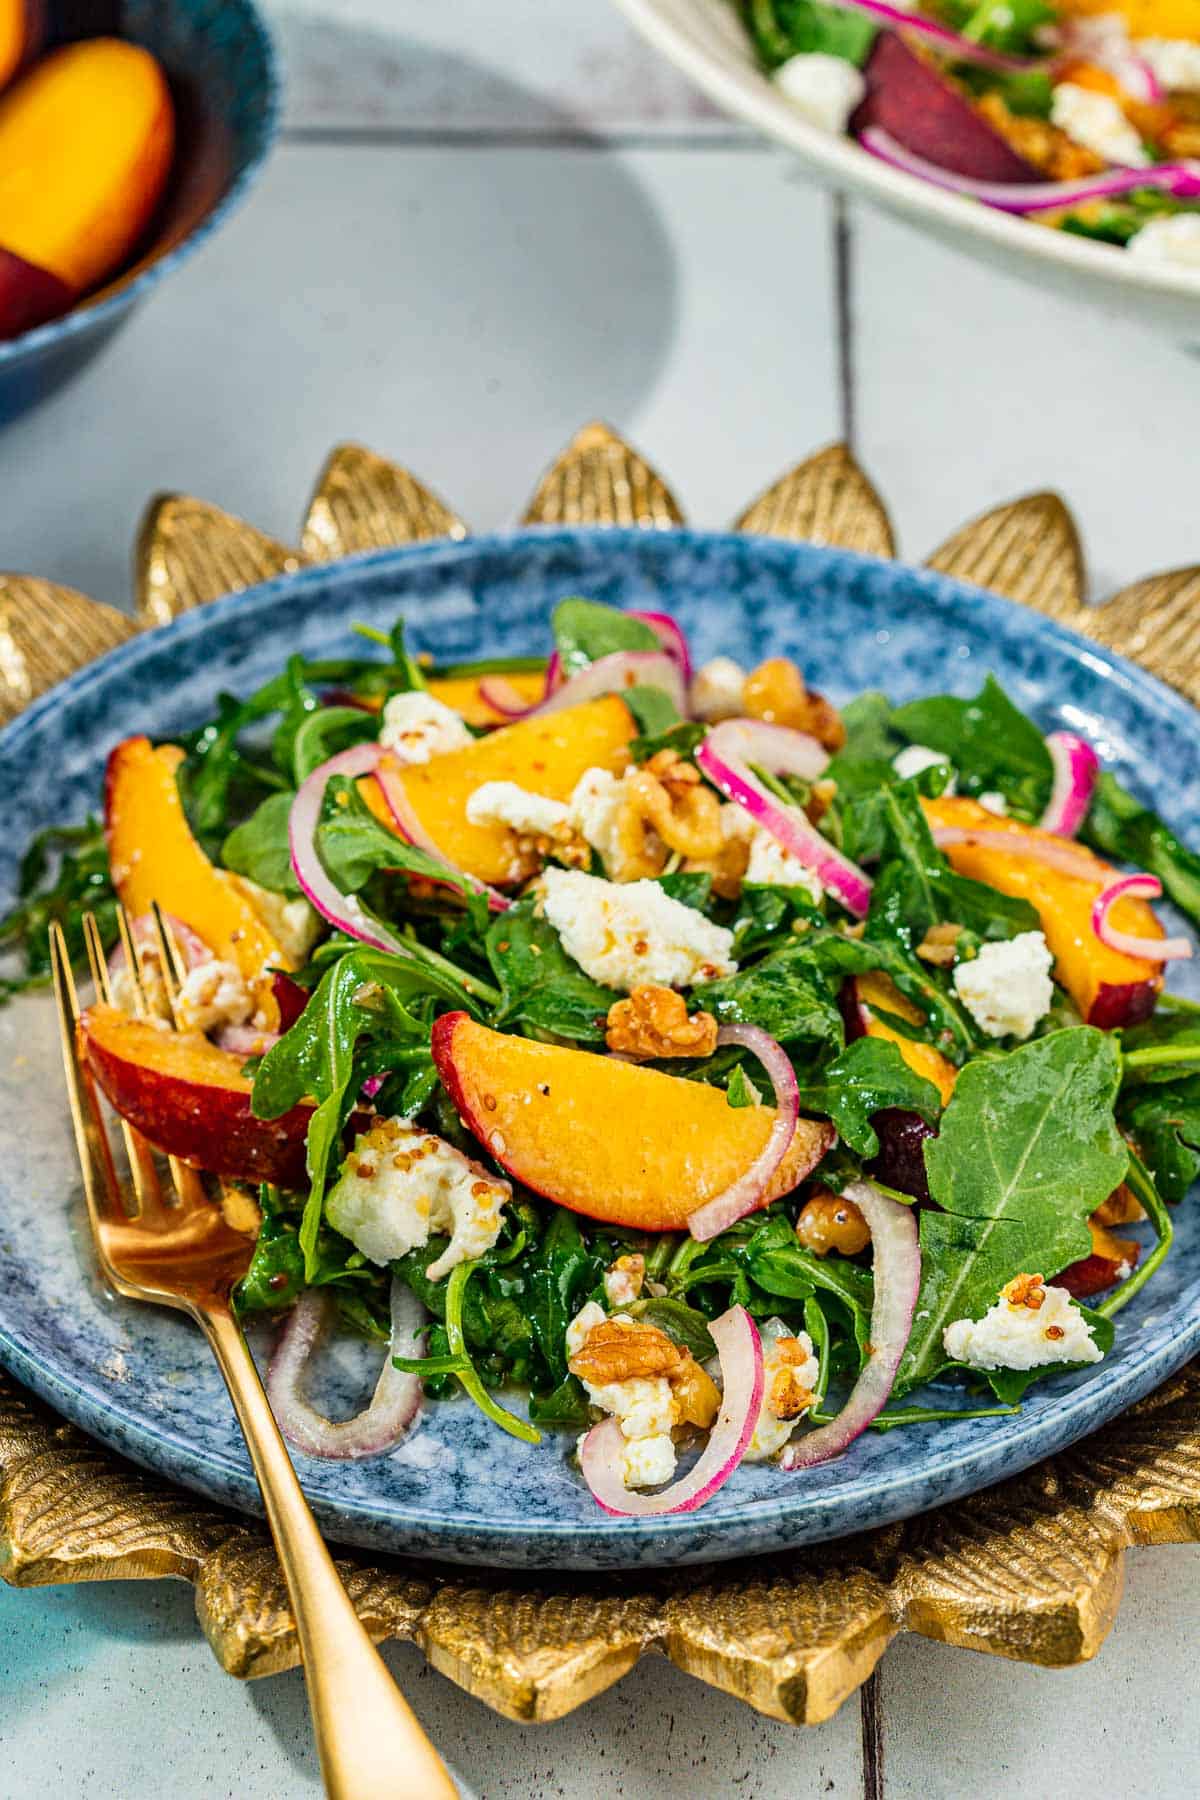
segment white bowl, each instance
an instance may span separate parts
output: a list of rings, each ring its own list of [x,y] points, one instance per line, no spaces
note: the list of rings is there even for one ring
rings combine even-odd
[[[883,164],[848,137],[833,136],[805,121],[778,91],[760,67],[731,0],[616,0],[617,5],[642,34],[721,106],[792,149],[829,185],[862,195],[911,220],[945,241],[1065,294],[1082,297],[1128,316],[1136,312],[1195,347],[1200,346],[1200,272],[1147,265],[1120,249],[1033,224],[941,190]]]

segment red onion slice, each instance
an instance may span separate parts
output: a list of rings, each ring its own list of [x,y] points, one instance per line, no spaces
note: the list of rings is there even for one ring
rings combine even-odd
[[[874,1421],[889,1398],[910,1333],[920,1284],[921,1261],[915,1209],[885,1197],[872,1182],[852,1182],[842,1193],[860,1209],[871,1232],[874,1257],[874,1295],[867,1360],[838,1418],[786,1445],[779,1466],[789,1470],[816,1465],[840,1454]]]
[[[507,676],[500,675],[481,677],[478,686],[479,695],[491,709],[507,720],[515,721],[527,716],[543,703],[550,691],[547,685],[540,700],[531,702],[524,697]]]
[[[383,752],[379,743],[364,743],[352,747],[328,759],[314,770],[300,787],[289,814],[289,843],[293,870],[304,895],[327,922],[358,941],[395,954],[408,955],[403,942],[379,922],[368,919],[355,895],[343,895],[328,875],[319,859],[315,839],[326,785],[333,776],[356,778],[374,772]]]
[[[1137,188],[1159,188],[1181,199],[1200,199],[1200,160],[1183,160],[1135,168],[1112,169],[1073,181],[1021,184],[992,183],[957,174],[910,152],[880,127],[869,126],[858,139],[864,148],[884,163],[941,188],[975,199],[1005,212],[1027,214],[1062,208],[1120,195]]]
[[[943,849],[959,845],[974,845],[1041,862],[1068,876],[1094,883],[1103,878],[1104,870],[1095,860],[1070,845],[1047,842],[1029,833],[996,829],[952,826],[933,826],[932,835],[936,846]]]
[[[680,667],[672,655],[661,651],[620,651],[600,658],[564,681],[531,712],[539,716],[553,713],[598,697],[635,686],[655,686],[666,691],[681,714],[686,712],[686,687]]]
[[[774,1089],[776,1114],[763,1149],[745,1173],[689,1216],[688,1227],[693,1238],[704,1243],[759,1206],[793,1139],[799,1113],[799,1091],[793,1067],[780,1044],[762,1028],[746,1024],[728,1024],[718,1029],[716,1045],[738,1045],[756,1055],[770,1078]]]
[[[1085,740],[1072,733],[1062,731],[1049,734],[1045,740],[1054,770],[1051,799],[1039,824],[1042,830],[1073,839],[1086,817],[1095,788],[1100,766],[1095,752]]]
[[[627,1490],[621,1477],[625,1441],[616,1418],[607,1418],[587,1432],[580,1449],[580,1464],[588,1487],[603,1510],[617,1516],[651,1516],[693,1511],[705,1503],[728,1479],[741,1460],[755,1430],[764,1390],[763,1356],[758,1327],[745,1309],[736,1304],[709,1327],[720,1362],[723,1389],[721,1407],[704,1450],[688,1473],[654,1495]]]
[[[1121,931],[1109,922],[1110,909],[1123,897],[1153,899],[1161,898],[1162,885],[1158,878],[1146,873],[1138,873],[1120,877],[1103,890],[1094,901],[1091,918],[1092,928],[1097,938],[1110,948],[1131,957],[1156,962],[1190,958],[1194,952],[1190,941],[1184,937],[1168,938],[1149,938]]]
[[[466,885],[474,892],[487,894],[490,911],[501,912],[507,910],[510,901],[481,880],[450,863],[422,826],[402,782],[398,777],[388,758],[385,754],[377,763],[373,771],[375,781],[383,796],[398,832],[410,844],[441,861],[456,886]]]
[[[864,917],[869,909],[872,883],[865,873],[831,844],[808,820],[799,808],[788,806],[770,793],[750,770],[751,761],[776,774],[792,774],[808,780],[820,778],[830,758],[816,739],[797,731],[752,720],[739,719],[722,722],[709,731],[696,753],[696,761],[712,782],[819,879],[820,883],[855,917]]]
[[[693,669],[689,646],[683,630],[674,618],[664,612],[643,610],[632,610],[630,615],[645,624],[656,634],[664,651],[678,666],[685,684],[690,685]]]
[[[953,60],[970,63],[999,72],[1025,73],[1048,68],[1047,60],[1040,58],[1025,58],[997,51],[960,35],[933,20],[882,0],[832,0],[833,4],[850,11],[861,13],[934,44]]]
[[[304,1395],[304,1383],[309,1364],[332,1320],[333,1302],[326,1289],[309,1289],[302,1294],[282,1328],[268,1372],[266,1390],[280,1430],[291,1445],[310,1456],[348,1461],[387,1453],[399,1443],[419,1411],[422,1393],[419,1376],[395,1369],[394,1356],[416,1357],[428,1322],[418,1299],[402,1281],[393,1277],[390,1296],[391,1334],[386,1357],[370,1405],[357,1417],[335,1423],[316,1410]]]

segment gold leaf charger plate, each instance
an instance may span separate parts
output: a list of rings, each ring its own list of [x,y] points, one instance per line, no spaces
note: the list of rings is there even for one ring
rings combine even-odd
[[[344,1565],[358,1609],[376,1635],[413,1638],[435,1666],[498,1710],[518,1719],[556,1718],[622,1676],[646,1650],[662,1650],[686,1670],[774,1716],[811,1724],[829,1716],[866,1677],[892,1638],[902,1630],[1052,1666],[1093,1655],[1118,1608],[1125,1550],[1131,1544],[1195,1540],[1200,1509],[1200,1377],[1188,1369],[1098,1433],[1012,1480],[933,1512],[828,1545],[716,1566],[587,1575],[490,1574],[350,1552]],[[295,1637],[275,1556],[261,1526],[128,1464],[0,1375],[0,1571],[15,1585],[124,1577],[182,1577],[195,1583],[198,1615],[223,1667],[241,1676],[271,1673],[296,1661]],[[137,620],[29,576],[0,577],[0,720],[13,717],[58,680],[146,626],[300,566],[388,546],[467,535],[464,522],[409,472],[356,445],[336,448],[321,474],[295,549],[197,499],[172,494],[152,503],[137,541]],[[1022,602],[1137,660],[1197,701],[1193,621],[1200,570],[1179,570],[1148,579],[1099,609],[1086,607],[1079,536],[1059,497],[1039,493],[995,509],[960,530],[928,559],[932,567]],[[540,481],[524,521],[670,529],[683,521],[679,506],[656,471],[606,426],[587,425]],[[834,445],[801,463],[743,511],[736,529],[892,556],[895,542],[885,507],[845,446]]]

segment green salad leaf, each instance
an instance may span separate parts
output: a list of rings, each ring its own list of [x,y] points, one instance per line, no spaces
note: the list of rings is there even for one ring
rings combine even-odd
[[[922,744],[947,756],[958,774],[960,790],[971,795],[998,790],[1020,816],[1031,819],[1040,817],[1049,798],[1054,770],[1041,731],[1014,705],[991,674],[980,693],[969,701],[946,695],[916,700],[895,710],[892,725],[910,742]]]
[[[1001,1057],[978,1060],[963,1069],[937,1135],[924,1145],[931,1196],[942,1211],[922,1210],[920,1228],[922,1275],[913,1328],[895,1387],[899,1395],[936,1375],[948,1363],[941,1336],[955,1319],[982,1317],[1007,1281],[1022,1271],[1040,1272],[1048,1279],[1091,1251],[1087,1217],[1120,1185],[1130,1158],[1113,1116],[1120,1082],[1120,1052],[1110,1036],[1082,1025],[1026,1044]]]
[[[649,625],[616,608],[578,597],[562,600],[555,608],[552,621],[555,643],[566,675],[572,675],[605,656],[623,651],[654,651],[660,647],[658,637]]]
[[[844,1142],[861,1157],[872,1157],[879,1152],[879,1141],[871,1122],[873,1115],[883,1109],[896,1108],[916,1112],[933,1124],[941,1111],[940,1095],[933,1084],[910,1069],[897,1045],[889,1040],[864,1036],[850,1044],[824,1068],[818,1081],[800,1086],[800,1099],[803,1110],[831,1118]]]
[[[714,1015],[720,1023],[742,1022],[760,1026],[785,1045],[813,1043],[841,1046],[845,1034],[836,998],[820,969],[814,965],[803,940],[797,940],[736,974],[697,986],[693,991],[693,1005]]]
[[[603,1045],[608,1008],[621,997],[616,991],[596,984],[564,950],[556,930],[537,913],[534,897],[527,897],[491,921],[486,939],[487,956],[502,994],[494,1022],[501,1027],[520,1026],[529,1033],[543,1032],[578,1043]]]
[[[224,867],[253,881],[269,890],[294,896],[301,892],[291,861],[288,824],[294,793],[289,790],[271,794],[225,838],[221,850],[221,861]]]

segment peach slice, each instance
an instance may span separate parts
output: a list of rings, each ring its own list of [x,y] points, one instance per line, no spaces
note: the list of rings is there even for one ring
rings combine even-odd
[[[899,990],[887,975],[881,972],[867,972],[854,978],[856,996],[863,1013],[863,1023],[866,1035],[895,1043],[908,1067],[935,1086],[940,1094],[943,1106],[947,1105],[953,1093],[958,1071],[933,1045],[906,1037],[877,1016],[875,1007],[891,1013],[918,1027],[923,1023],[923,1015]]]
[[[485,727],[505,724],[505,716],[496,710],[480,693],[480,676],[450,676],[430,679],[428,686],[430,694],[458,712],[470,726]],[[503,676],[503,681],[525,705],[532,706],[542,698],[546,678],[542,671],[517,672]]]
[[[1106,1029],[1132,1025],[1150,1016],[1162,985],[1162,966],[1110,949],[1092,931],[1091,916],[1094,899],[1117,875],[1113,867],[1081,846],[1071,845],[1071,851],[1095,866],[1095,880],[1067,875],[1022,853],[1022,842],[1041,840],[1062,847],[1064,840],[1012,819],[997,816],[970,799],[945,795],[923,803],[930,824],[1012,835],[1013,853],[968,843],[950,846],[945,853],[955,870],[1009,895],[1027,899],[1037,910],[1048,945],[1055,958],[1055,976],[1069,994],[1086,1022]],[[1125,897],[1116,903],[1110,915],[1115,927],[1141,936],[1161,938],[1164,932],[1148,902]]]
[[[441,1078],[464,1123],[508,1172],[530,1189],[588,1217],[649,1232],[683,1229],[691,1212],[729,1186],[763,1149],[774,1114],[767,1106],[732,1108],[719,1089],[597,1055],[500,1034],[459,1013],[442,1015],[432,1029],[432,1051]],[[832,1123],[803,1119],[763,1203],[789,1192],[810,1173],[836,1140]]]
[[[250,1110],[251,1082],[240,1073],[244,1058],[222,1050],[198,1033],[174,1033],[130,1017],[114,1007],[98,1004],[82,1012],[78,1029],[81,1053],[95,1080],[116,1110],[159,1149],[214,1173],[254,1182],[267,1181],[294,1188],[305,1186],[305,1137],[313,1106],[302,1103],[275,1120],[259,1120]]]
[[[174,110],[166,78],[152,55],[140,46],[114,38],[92,38],[54,50],[0,99],[0,245],[7,254],[0,267],[0,337],[49,316],[74,300],[120,268],[141,239],[163,195],[174,153]]]
[[[181,803],[176,777],[184,753],[175,745],[154,746],[143,736],[119,742],[110,755],[106,771],[105,826],[113,882],[122,903],[133,917],[149,911],[155,899],[164,911],[187,923],[218,958],[233,962],[251,986],[267,1023],[273,1025],[279,1015],[267,966],[288,968],[292,965],[231,876],[213,865],[193,836]]]
[[[458,868],[490,884],[503,884],[521,873],[515,834],[508,827],[471,824],[465,813],[470,795],[486,781],[507,780],[544,796],[565,801],[585,771],[596,766],[619,772],[627,760],[627,747],[638,727],[623,700],[612,695],[504,727],[466,747],[402,769],[401,780],[419,821],[439,850]],[[393,823],[375,781],[365,781],[362,790],[369,805],[386,824]]]
[[[1119,1270],[1124,1267],[1127,1273],[1135,1267],[1141,1254],[1141,1246],[1136,1240],[1119,1237],[1092,1218],[1088,1221],[1092,1239],[1091,1254],[1070,1265],[1053,1278],[1053,1284],[1065,1288],[1075,1299],[1085,1299],[1114,1286],[1120,1278]]]

